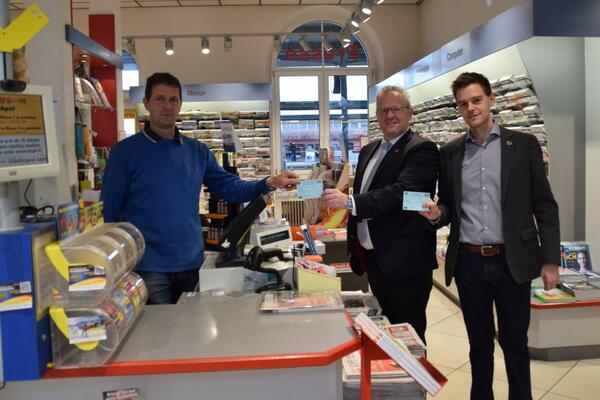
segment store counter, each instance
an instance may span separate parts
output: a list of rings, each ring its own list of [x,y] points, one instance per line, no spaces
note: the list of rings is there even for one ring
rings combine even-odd
[[[185,399],[199,398],[260,400],[281,398],[304,400],[308,398],[342,399],[341,358],[360,348],[360,341],[343,312],[322,312],[279,314],[258,314],[259,295],[247,294],[238,297],[224,296],[197,296],[176,305],[158,305],[146,307],[136,325],[113,361],[102,367],[65,370],[49,370],[43,379],[36,381],[9,382],[0,392],[1,397],[14,400],[38,398],[53,400],[78,400],[84,398],[101,398],[103,392],[136,387],[144,400]]]
[[[543,303],[532,296],[531,301],[531,316],[528,337],[529,350],[532,358],[548,361],[573,360],[600,357],[600,310],[600,301],[578,301],[574,303]],[[437,255],[439,269],[434,271],[434,285],[442,291],[452,300],[458,304],[458,292],[454,280],[449,288],[444,285],[444,257]]]
[[[586,359],[600,357],[600,304],[599,300],[581,301],[570,303],[543,303],[532,297],[531,304],[531,318],[528,334],[530,351],[532,358],[551,361]]]

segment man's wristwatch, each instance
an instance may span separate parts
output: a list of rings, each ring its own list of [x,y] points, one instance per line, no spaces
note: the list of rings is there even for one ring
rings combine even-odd
[[[352,210],[353,208],[353,198],[352,196],[348,196],[348,197],[345,201],[344,205],[345,209]]]

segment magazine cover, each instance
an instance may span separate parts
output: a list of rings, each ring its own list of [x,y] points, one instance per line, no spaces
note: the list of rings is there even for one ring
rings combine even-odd
[[[57,209],[58,229],[58,239],[61,240],[65,239],[68,237],[75,235],[79,232],[79,207],[77,203],[73,202],[74,203],[70,203],[59,205]]]
[[[563,263],[563,267],[583,273],[594,270],[592,263],[589,244],[584,242],[563,242],[562,245]]]
[[[339,293],[331,291],[305,293],[301,293],[288,291],[280,291],[278,292],[264,292],[261,303],[259,308],[261,312],[276,313],[280,313],[304,311],[335,311],[344,309]]]

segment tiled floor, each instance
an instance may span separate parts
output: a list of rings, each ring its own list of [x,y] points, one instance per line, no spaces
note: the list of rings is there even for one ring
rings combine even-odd
[[[427,332],[428,358],[448,378],[448,382],[438,395],[434,397],[428,396],[428,399],[443,400],[456,400],[469,399],[469,392],[471,381],[468,354],[469,346],[460,308],[434,287],[427,310],[428,324]],[[533,399],[548,400],[589,400],[600,399],[600,358],[591,360],[548,362],[532,360],[531,365]],[[496,399],[508,399],[508,387],[502,351],[496,342],[494,383],[493,387]]]

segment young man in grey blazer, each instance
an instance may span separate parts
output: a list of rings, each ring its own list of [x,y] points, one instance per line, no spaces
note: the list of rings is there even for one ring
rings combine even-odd
[[[467,134],[443,146],[440,151],[440,173],[437,205],[432,200],[426,203],[430,211],[420,213],[438,227],[451,224],[445,263],[446,285],[455,279],[470,343],[470,357],[472,376],[471,399],[492,399],[493,359],[495,330],[493,312],[494,304],[498,318],[499,342],[503,350],[509,385],[509,399],[531,399],[530,360],[527,344],[527,334],[530,317],[530,282],[540,275],[547,290],[554,287],[559,281],[560,243],[558,208],[545,173],[541,149],[535,136],[502,128],[493,120],[491,109],[496,101],[487,78],[477,73],[463,73],[453,82],[452,87],[458,110],[470,128]]]

